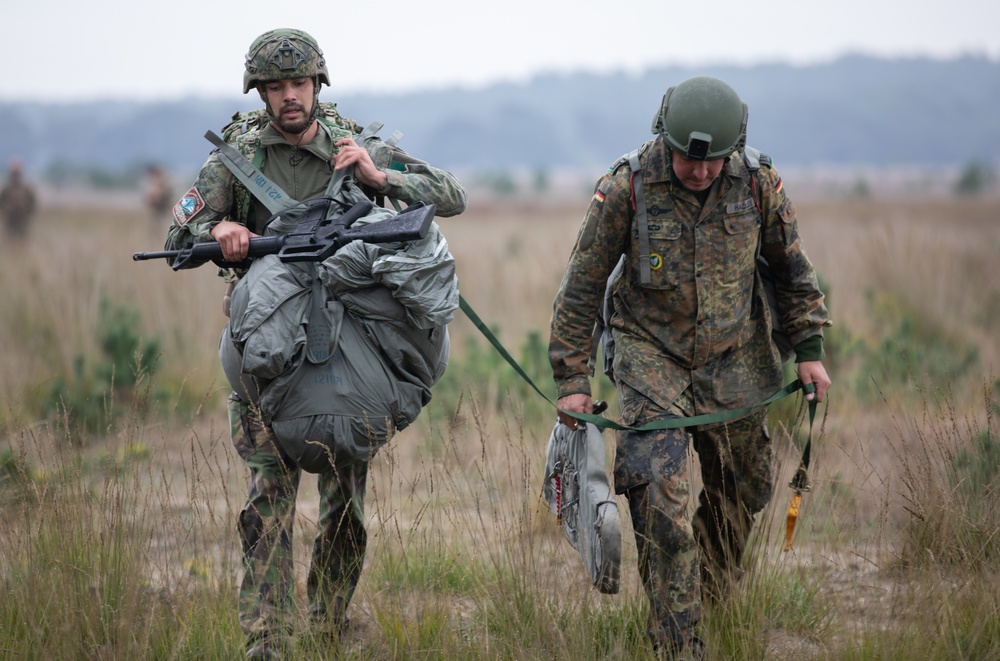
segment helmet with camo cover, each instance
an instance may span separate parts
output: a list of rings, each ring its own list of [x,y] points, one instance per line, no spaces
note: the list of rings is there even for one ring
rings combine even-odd
[[[268,81],[309,77],[317,80],[317,93],[321,84],[331,85],[325,58],[315,39],[304,31],[288,28],[272,30],[264,33],[254,40],[245,57],[245,68],[243,80],[243,90],[245,94],[262,82]]]
[[[664,96],[659,110],[653,120],[652,132],[662,136],[670,148],[680,153],[687,158],[698,160],[713,160],[723,158],[745,145],[748,110],[734,89],[723,81],[709,77],[694,77],[668,89]]]

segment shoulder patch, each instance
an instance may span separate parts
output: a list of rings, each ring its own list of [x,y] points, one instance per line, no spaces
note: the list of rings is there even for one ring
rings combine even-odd
[[[185,225],[192,217],[205,208],[206,204],[203,198],[196,187],[192,187],[188,192],[183,195],[173,208],[173,216],[176,222],[180,225]]]

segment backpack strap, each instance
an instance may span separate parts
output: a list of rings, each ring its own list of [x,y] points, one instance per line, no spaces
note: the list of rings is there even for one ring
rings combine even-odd
[[[220,160],[232,173],[273,215],[300,203],[282,190],[279,186],[271,181],[252,163],[237,150],[212,131],[207,131],[204,137],[217,147]]]
[[[348,180],[353,179],[354,167],[350,167],[342,170],[335,170],[324,194],[328,197],[334,198]],[[370,139],[374,137],[384,124],[376,120],[370,124],[359,134],[354,139],[359,146],[364,147],[366,142]]]
[[[781,325],[778,314],[776,293],[772,274],[766,259],[761,257],[761,250],[763,239],[763,226],[759,234],[755,257],[755,276],[760,282],[770,314],[772,326],[771,337],[781,357],[781,362],[785,363],[794,356],[794,350],[789,337]],[[743,158],[749,173],[749,182],[756,208],[763,219],[759,178],[759,170],[762,165],[770,167],[772,161],[770,157],[751,147],[744,147]]]
[[[391,147],[395,147],[398,142],[402,139],[403,135],[402,131],[396,130],[391,134],[389,138],[384,141],[387,146]]]
[[[630,184],[637,227],[639,246],[639,254],[640,284],[647,284],[651,281],[649,236],[646,207],[645,203],[641,169],[639,160],[640,148],[630,152],[627,156],[630,172]]]
[[[743,152],[743,160],[750,174],[750,186],[755,205],[758,212],[763,217],[760,188],[758,178],[758,173],[762,164],[768,166],[772,165],[770,157],[762,153],[758,150],[752,147],[746,146]],[[763,232],[761,230],[756,251],[755,258],[759,259],[761,250],[762,236]]]
[[[354,167],[350,167],[342,170],[335,170],[331,178],[325,193],[329,197],[335,197],[347,180],[353,178],[354,171]],[[358,145],[364,147],[365,143],[377,133],[383,126],[383,122],[375,121],[370,124],[359,134],[354,139]]]
[[[355,142],[359,143],[362,147],[370,139],[375,136],[384,125],[384,123],[376,120],[371,123],[355,138]],[[401,139],[402,134],[398,135]]]
[[[635,212],[635,217],[638,228],[640,279],[643,284],[648,284],[651,278],[650,267],[650,252],[647,217],[639,158],[642,146],[622,156],[611,165],[609,172],[615,173],[625,162],[629,164],[630,206]],[[625,257],[623,253],[607,281],[602,306],[597,317],[592,337],[591,354],[588,363],[591,376],[595,374],[598,346],[603,351],[603,372],[613,380],[613,361],[614,343],[611,335],[610,322],[612,306],[612,291],[614,283],[624,271]]]

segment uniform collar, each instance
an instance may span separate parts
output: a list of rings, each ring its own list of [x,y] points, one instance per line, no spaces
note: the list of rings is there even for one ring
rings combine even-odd
[[[322,122],[318,122],[319,129],[311,142],[298,148],[312,154],[325,161],[329,159],[333,151],[333,141],[329,130]],[[295,148],[294,144],[289,141],[269,123],[261,132],[260,138],[262,147],[281,145]]]

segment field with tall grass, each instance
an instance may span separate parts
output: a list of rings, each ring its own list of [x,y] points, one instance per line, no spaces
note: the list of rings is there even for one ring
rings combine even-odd
[[[782,552],[791,479],[807,430],[793,397],[772,408],[778,490],[752,538],[745,576],[733,598],[708,610],[700,628],[712,659],[1000,659],[1000,294],[1000,200],[907,198],[797,200],[802,233],[825,288],[835,325],[827,335],[828,367],[835,384],[813,430],[812,491],[805,495],[791,552]],[[161,247],[164,227],[152,227],[143,210],[48,209],[39,214],[27,243],[0,248],[0,659],[233,659],[243,650],[235,609],[240,566],[235,520],[244,498],[246,473],[228,438],[225,403],[228,390],[216,357],[224,286],[212,266],[174,274],[165,263],[134,263],[130,253]],[[520,380],[460,312],[452,325],[452,363],[419,421],[393,439],[372,462],[366,508],[371,545],[351,613],[352,628],[337,642],[311,630],[304,612],[304,582],[317,508],[314,476],[304,476],[296,523],[298,621],[295,659],[652,659],[643,631],[647,608],[635,567],[635,548],[624,499],[622,587],[618,595],[599,595],[541,497],[542,472],[555,409]],[[580,205],[481,204],[441,224],[458,263],[462,294],[545,392],[553,392],[544,351],[551,305],[582,214]]]

